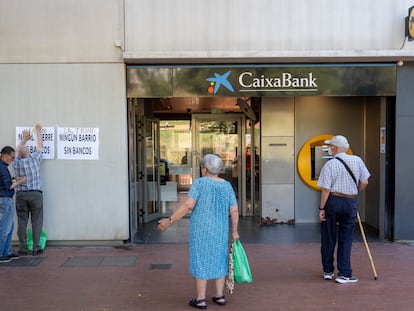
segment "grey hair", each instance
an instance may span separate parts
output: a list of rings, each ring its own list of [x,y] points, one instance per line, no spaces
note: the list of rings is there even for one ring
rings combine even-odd
[[[206,168],[209,173],[217,175],[222,169],[223,167],[223,163],[220,157],[212,154],[208,154],[204,156],[203,163],[204,167]]]

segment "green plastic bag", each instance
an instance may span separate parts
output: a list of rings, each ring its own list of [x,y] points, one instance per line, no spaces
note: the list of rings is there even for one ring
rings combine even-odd
[[[242,283],[251,283],[252,281],[252,277],[250,268],[247,256],[241,243],[239,240],[237,240],[233,242],[233,257],[234,275],[234,279],[235,283],[241,284]]]
[[[29,251],[33,251],[33,238],[32,231],[29,227],[29,229],[27,229],[27,235],[26,244],[27,248]],[[41,232],[41,233],[39,241],[39,245],[40,249],[44,250],[46,246],[47,236],[43,229]]]

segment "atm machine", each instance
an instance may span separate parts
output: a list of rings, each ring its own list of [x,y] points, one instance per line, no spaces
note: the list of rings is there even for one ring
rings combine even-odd
[[[311,146],[311,179],[314,180],[318,180],[321,170],[324,164],[333,157],[328,154],[328,146],[324,145],[320,146]]]

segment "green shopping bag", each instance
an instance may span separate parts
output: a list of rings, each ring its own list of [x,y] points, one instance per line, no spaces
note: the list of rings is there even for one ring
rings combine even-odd
[[[29,227],[29,229],[27,229],[27,234],[26,245],[28,250],[31,251],[33,250],[33,238],[32,231]],[[47,236],[43,229],[41,232],[41,233],[39,241],[39,245],[40,249],[44,250],[46,246]]]
[[[234,279],[235,283],[241,284],[242,283],[251,283],[252,281],[252,277],[250,268],[247,256],[241,243],[239,240],[237,240],[233,242],[233,261],[234,275]]]

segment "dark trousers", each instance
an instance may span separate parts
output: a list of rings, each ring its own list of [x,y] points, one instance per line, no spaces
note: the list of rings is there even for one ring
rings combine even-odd
[[[18,225],[17,233],[19,241],[19,251],[27,251],[27,226],[29,215],[31,219],[33,240],[33,251],[39,250],[39,243],[41,232],[43,225],[43,194],[38,191],[31,191],[27,192],[21,191],[23,192],[17,192],[16,197],[16,210]]]
[[[321,250],[323,271],[328,273],[334,271],[334,254],[336,242],[338,242],[337,249],[337,262],[338,274],[344,276],[348,277],[352,276],[352,271],[350,259],[355,225],[357,214],[357,198],[347,198],[330,195],[325,206],[326,221],[321,222]]]

